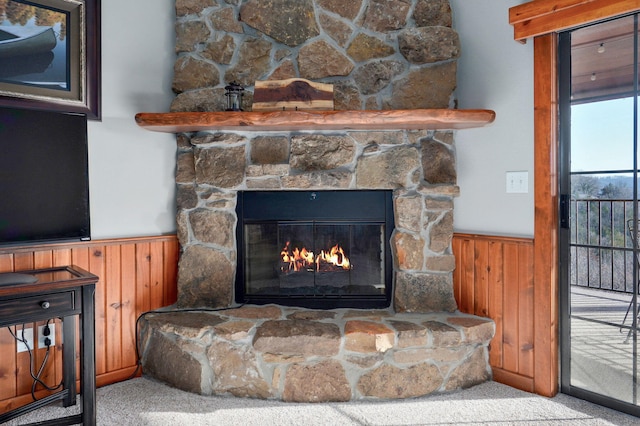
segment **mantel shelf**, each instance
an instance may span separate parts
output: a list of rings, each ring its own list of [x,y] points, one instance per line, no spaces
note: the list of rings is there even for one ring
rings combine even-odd
[[[494,121],[496,113],[492,110],[476,109],[463,110],[449,109],[412,109],[410,110],[360,110],[338,111],[285,111],[263,112],[184,112],[162,113],[138,113],[135,117],[137,124],[147,130],[170,133],[206,131],[287,131],[320,130],[451,130],[482,127]]]

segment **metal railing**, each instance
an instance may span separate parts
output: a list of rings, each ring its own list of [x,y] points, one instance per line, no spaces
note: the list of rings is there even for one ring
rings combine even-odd
[[[627,221],[633,218],[633,200],[619,199],[571,199],[570,222],[571,229],[570,244],[571,255],[570,276],[571,285],[628,293],[633,293],[634,289],[633,276],[633,269],[635,265],[633,254],[633,241],[627,227]]]

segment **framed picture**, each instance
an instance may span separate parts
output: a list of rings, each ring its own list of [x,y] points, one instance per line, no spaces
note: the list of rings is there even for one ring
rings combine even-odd
[[[0,0],[0,105],[81,113],[85,113],[89,119],[99,120],[101,115],[100,34],[100,0]]]

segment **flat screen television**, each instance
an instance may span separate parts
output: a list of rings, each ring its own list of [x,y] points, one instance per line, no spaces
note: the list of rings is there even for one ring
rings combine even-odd
[[[87,124],[85,115],[36,110],[9,108],[0,108],[0,246],[90,240],[90,227],[88,163]]]

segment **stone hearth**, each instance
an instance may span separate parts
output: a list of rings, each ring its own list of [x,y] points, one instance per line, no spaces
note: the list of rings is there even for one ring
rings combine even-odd
[[[242,397],[277,399],[294,402],[321,402],[373,398],[408,398],[465,388],[488,380],[491,375],[487,362],[487,346],[494,333],[493,321],[459,313],[398,314],[388,310],[365,311],[344,309],[319,311],[268,305],[259,307],[251,306],[215,312],[173,312],[148,314],[143,321],[143,366],[144,372],[184,390],[201,394],[231,395]]]

